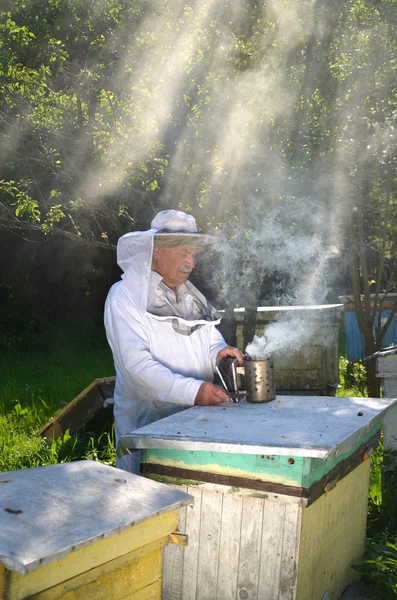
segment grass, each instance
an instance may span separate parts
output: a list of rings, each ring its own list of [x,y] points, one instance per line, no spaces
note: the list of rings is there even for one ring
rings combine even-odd
[[[80,435],[71,435],[67,433],[61,440],[43,440],[34,433],[95,379],[115,374],[110,351],[106,347],[81,350],[62,350],[54,354],[39,353],[35,354],[25,354],[14,349],[9,351],[7,355],[2,361],[2,369],[0,375],[0,472],[23,468],[33,467],[86,458],[101,460],[110,464],[116,464],[112,431],[95,436],[88,431]]]

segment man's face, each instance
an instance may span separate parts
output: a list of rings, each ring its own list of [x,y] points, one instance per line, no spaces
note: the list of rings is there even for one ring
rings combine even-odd
[[[174,288],[183,283],[189,278],[190,273],[195,266],[195,259],[199,249],[188,246],[181,246],[176,248],[156,249],[153,250],[153,254],[152,269],[161,275],[165,284],[170,287]]]

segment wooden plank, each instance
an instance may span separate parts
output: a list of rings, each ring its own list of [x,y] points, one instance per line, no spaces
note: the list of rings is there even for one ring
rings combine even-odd
[[[97,576],[97,578],[88,583],[77,587],[59,597],[59,600],[119,600],[132,597],[135,593],[137,598],[141,598],[141,591],[151,584],[161,582],[161,574],[162,554],[161,550],[157,550],[114,571]],[[33,600],[42,600],[46,599],[45,593],[39,593],[30,598]]]
[[[217,491],[202,490],[200,533],[198,555],[197,579],[200,599],[211,599],[216,597],[218,571],[219,553],[221,521],[222,507],[222,493]]]
[[[158,581],[132,594],[122,598],[121,600],[162,600],[161,595],[161,583],[162,582]]]
[[[161,581],[155,581],[154,583],[150,584],[144,588],[137,591],[131,594],[129,594],[118,600],[162,600],[161,591]],[[116,600],[113,597],[112,600]],[[31,600],[31,598],[28,599]]]
[[[237,593],[239,598],[247,598],[254,600],[263,600],[258,594],[258,587],[261,552],[261,543],[262,527],[264,499],[245,496],[242,499],[242,516],[241,529],[240,552],[238,569]]]
[[[197,486],[188,486],[187,491],[194,499],[194,505],[186,507],[186,519],[185,532],[188,536],[189,542],[188,546],[185,548],[182,590],[182,596],[183,600],[196,600],[196,593],[198,585],[198,567],[199,553],[200,531],[200,521],[202,496],[201,489]]]
[[[177,528],[178,521],[178,512],[175,510],[139,524],[132,528],[122,532],[117,536],[100,540],[94,544],[79,549],[23,576],[13,572],[9,572],[7,591],[12,600],[22,600],[27,597],[54,586],[94,568],[99,567],[105,563],[131,551],[166,536]]]
[[[0,600],[6,599],[5,598],[7,584],[6,581],[7,576],[7,572],[4,566],[0,563]]]
[[[260,600],[278,600],[279,586],[281,572],[283,545],[283,532],[285,521],[286,503],[281,503],[274,501],[266,500],[265,502],[262,526],[261,555],[261,559],[259,579],[259,592]]]
[[[161,582],[157,581],[143,589],[142,589],[137,592],[122,599],[123,600],[162,600],[161,593]]]
[[[77,432],[84,426],[97,416],[98,411],[103,412],[102,419],[104,423],[112,416],[112,407],[103,408],[105,397],[109,397],[109,386],[114,385],[115,377],[108,377],[95,380],[88,386],[54,417],[41,428],[37,433],[40,437],[55,438],[62,437],[68,428],[72,432]]]
[[[303,464],[306,459],[302,457],[295,457],[292,463],[287,456],[279,456],[255,454],[226,453],[206,451],[194,452],[188,452],[181,450],[159,449],[153,449],[149,451],[143,451],[146,455],[150,454],[148,461],[145,465],[145,473],[178,477],[182,480],[191,479],[204,482],[203,476],[208,478],[218,475],[223,475],[223,481],[218,482],[233,487],[241,487],[241,483],[233,484],[233,477],[236,481],[243,478],[259,481],[264,481],[287,486],[302,486],[303,479],[302,472]]]
[[[183,600],[182,595],[185,547],[180,545],[174,545],[170,544],[164,549],[163,556],[163,571],[162,594],[162,600]],[[182,507],[179,511],[179,515],[178,532],[184,533],[186,528],[186,515],[187,507]],[[182,491],[187,492],[187,486],[173,486]]]
[[[278,600],[294,600],[296,596],[298,561],[301,518],[301,513],[302,509],[294,504],[285,504],[285,517],[283,533],[282,550],[282,559],[280,571],[279,590]]]
[[[219,566],[216,599],[234,598],[237,588],[238,566],[240,547],[240,542],[242,511],[243,502],[241,496],[237,494],[229,494],[225,493],[223,497],[221,524],[221,530],[219,552]]]
[[[326,590],[333,600],[339,598],[343,590],[350,583],[360,575],[349,566],[359,563],[363,555],[365,543],[370,462],[366,460],[345,478],[336,484],[335,488],[321,497],[309,507],[302,509],[302,516],[297,593],[297,600],[317,600],[323,597]]]
[[[397,405],[395,405],[387,414],[384,420],[384,436],[383,441],[384,447],[384,451],[397,451]],[[397,395],[397,379],[395,382],[393,393]]]
[[[376,373],[378,377],[382,377],[385,374],[391,375],[395,374],[397,377],[397,349],[389,351],[391,353],[382,356],[378,356],[376,360]]]
[[[151,554],[156,551],[161,550],[168,544],[168,536],[156,541],[136,549],[113,560],[107,562],[65,581],[58,585],[52,587],[30,597],[33,600],[40,597],[40,600],[56,600],[65,594],[89,583],[96,580],[97,578],[118,570],[127,565],[139,560],[146,555]]]

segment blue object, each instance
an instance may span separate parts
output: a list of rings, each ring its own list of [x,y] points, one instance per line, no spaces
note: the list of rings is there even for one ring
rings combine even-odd
[[[353,361],[365,358],[365,353],[363,336],[359,328],[356,314],[354,310],[346,310],[345,306],[344,317],[347,359]],[[397,313],[393,318],[383,340],[382,348],[397,344]],[[382,324],[385,323],[390,313],[390,309],[384,309],[381,314]]]

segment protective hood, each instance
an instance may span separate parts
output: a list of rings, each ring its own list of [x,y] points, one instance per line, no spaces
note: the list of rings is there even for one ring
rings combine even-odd
[[[199,240],[203,244],[213,243],[214,238],[198,232],[194,217],[180,211],[172,210],[168,210],[159,212],[151,223],[151,229],[145,231],[131,232],[126,234],[119,239],[117,247],[117,263],[124,272],[122,278],[127,284],[137,308],[141,311],[147,312],[150,279],[152,270],[152,259],[155,236],[178,236],[189,237],[193,240]],[[175,319],[189,328],[203,324],[216,324],[220,322],[220,315],[195,286],[187,280],[186,285],[189,291],[203,306],[203,319],[187,320],[171,315],[167,317],[152,315],[156,319],[164,321],[171,318],[175,323]]]

